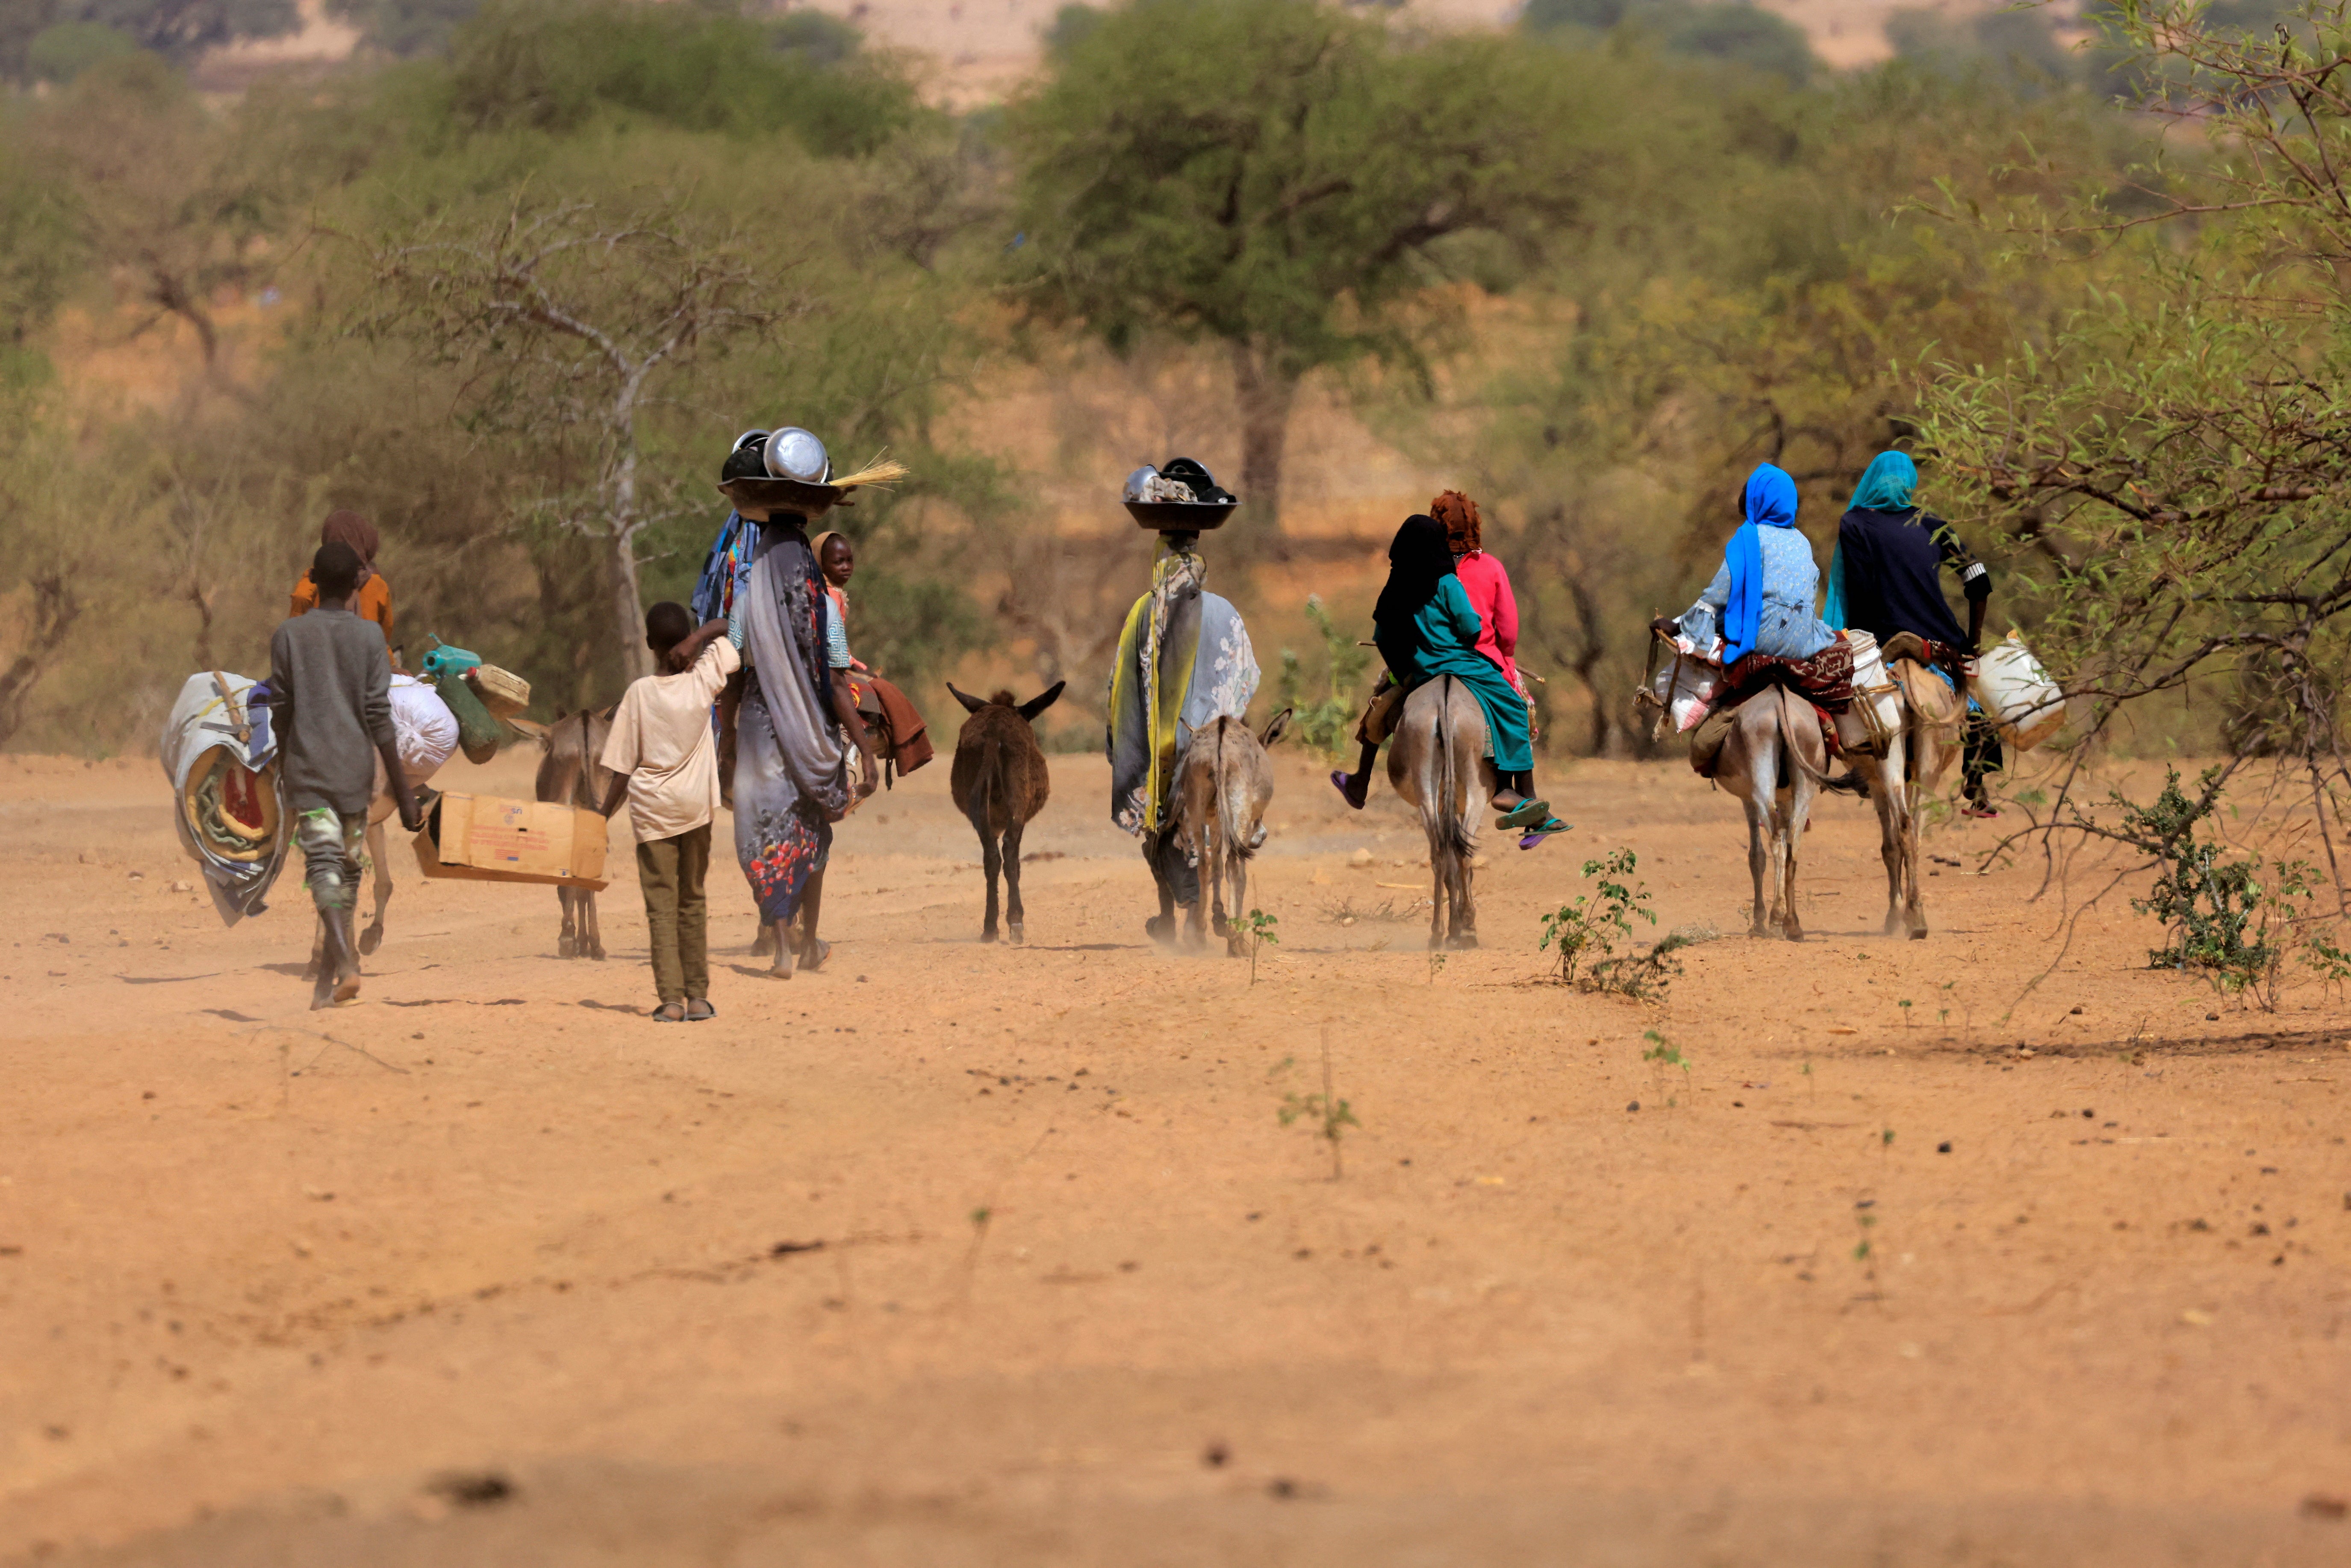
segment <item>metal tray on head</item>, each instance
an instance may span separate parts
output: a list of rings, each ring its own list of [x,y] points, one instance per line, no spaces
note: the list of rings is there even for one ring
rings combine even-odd
[[[1236,501],[1216,503],[1129,500],[1122,503],[1141,528],[1165,533],[1196,533],[1215,529],[1229,517],[1239,503]]]
[[[738,504],[819,515],[835,506],[854,505],[851,493],[838,486],[784,478],[745,476],[721,482],[717,487]]]

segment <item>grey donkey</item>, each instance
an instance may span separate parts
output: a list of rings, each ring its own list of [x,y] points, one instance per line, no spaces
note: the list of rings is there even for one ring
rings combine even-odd
[[[1438,676],[1410,694],[1390,743],[1388,778],[1401,798],[1418,809],[1428,842],[1433,880],[1430,947],[1475,948],[1479,944],[1472,879],[1478,832],[1484,810],[1500,781],[1490,758],[1490,738],[1482,710],[1470,688],[1450,676]]]
[[[1286,729],[1292,713],[1285,707],[1255,736],[1238,717],[1220,716],[1193,735],[1178,768],[1175,786],[1177,845],[1199,872],[1205,895],[1188,909],[1185,943],[1195,949],[1204,947],[1203,909],[1213,905],[1213,930],[1226,939],[1228,956],[1247,956],[1249,940],[1244,929],[1227,915],[1226,895],[1229,883],[1232,917],[1240,915],[1247,903],[1249,863],[1267,835],[1262,817],[1273,795],[1273,770],[1268,749]]]
[[[1864,780],[1881,828],[1881,854],[1887,876],[1888,906],[1884,927],[1886,935],[1924,940],[1928,928],[1924,908],[1919,834],[1920,803],[1935,793],[1960,753],[1959,727],[1965,714],[1962,701],[1927,664],[1897,657],[1884,686],[1857,689],[1853,710],[1837,717],[1838,731],[1855,776]]]
[[[1811,803],[1825,782],[1826,746],[1812,704],[1794,693],[1774,685],[1750,695],[1737,707],[1716,764],[1715,781],[1743,803],[1750,831],[1750,862],[1754,899],[1750,935],[1760,937],[1779,934],[1794,942],[1804,939],[1795,894],[1799,847],[1807,825]]]

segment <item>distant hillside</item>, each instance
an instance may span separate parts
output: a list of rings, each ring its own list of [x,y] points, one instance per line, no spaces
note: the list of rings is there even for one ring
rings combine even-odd
[[[1001,99],[1033,69],[1041,53],[1040,38],[1063,0],[827,0],[816,7],[851,21],[879,44],[925,57],[927,84],[934,98],[964,108]],[[1939,5],[1905,5],[1884,0],[1767,0],[1763,6],[1804,28],[1814,52],[1832,66],[1849,68],[1871,64],[1891,54],[1884,24],[1897,9],[1935,9],[1953,16],[1970,16],[2001,9],[2001,0],[1945,0]],[[359,34],[346,23],[326,16],[319,0],[299,0],[306,25],[299,35],[216,50],[199,72],[204,86],[222,91],[241,87],[257,72],[292,63],[340,59],[353,48]],[[1409,0],[1403,14],[1444,26],[1508,26],[1521,8],[1522,0]]]

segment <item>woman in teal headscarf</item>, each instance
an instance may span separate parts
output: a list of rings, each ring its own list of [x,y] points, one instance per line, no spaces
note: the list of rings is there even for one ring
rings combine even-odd
[[[1908,513],[1913,510],[1913,498],[1918,477],[1914,459],[1897,450],[1887,450],[1876,456],[1865,469],[1848,507],[1848,512]],[[1844,573],[1845,559],[1841,528],[1840,537],[1833,554],[1822,620],[1829,626],[1842,631],[1847,624]]]
[[[1824,615],[1829,625],[1868,632],[1883,647],[1903,632],[1925,642],[1931,664],[1957,689],[1964,689],[1964,666],[1980,647],[1991,587],[1991,575],[1947,523],[1917,507],[1914,498],[1918,477],[1915,462],[1900,451],[1880,453],[1868,466],[1840,524]],[[1964,815],[1996,816],[1984,778],[2004,765],[1996,734],[1971,704],[1963,746]],[[1948,570],[1957,577],[1970,609],[1964,631],[1944,593],[1941,573]]]

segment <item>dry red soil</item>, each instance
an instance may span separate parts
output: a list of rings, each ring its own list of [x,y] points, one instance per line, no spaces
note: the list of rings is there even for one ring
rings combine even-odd
[[[1353,817],[1287,747],[1257,898],[1280,923],[1259,966],[1150,946],[1144,868],[1106,821],[1103,765],[1057,758],[1055,800],[1029,834],[1028,946],[980,946],[977,851],[933,767],[843,826],[830,877],[831,970],[778,985],[741,956],[753,917],[731,868],[716,873],[716,1022],[656,1027],[629,860],[604,901],[609,962],[559,961],[549,892],[420,880],[399,846],[390,936],[355,1006],[307,1012],[308,901],[289,878],[266,916],[224,932],[174,845],[154,764],[0,759],[0,1561],[118,1564],[2209,1564],[2351,1562],[2351,1155],[2343,1108],[2351,1013],[2310,987],[2265,1015],[2144,965],[2151,932],[2115,893],[2060,950],[2061,912],[2032,863],[1971,875],[1990,827],[1940,831],[1928,941],[1886,939],[1874,821],[1863,804],[1827,800],[1805,848],[1807,945],[1745,937],[1744,835],[1732,803],[1677,766],[1558,765],[1547,783],[1575,832],[1530,854],[1489,838],[1479,951],[1426,962],[1420,835],[1384,789]],[[1541,985],[1540,915],[1577,892],[1584,858],[1631,846],[1664,925],[1721,926],[1656,1006]],[[1323,1044],[1353,1115],[1341,1176],[1284,1097],[1319,1091]],[[528,758],[512,756],[442,785],[518,793]],[[1642,1061],[1652,1030],[1687,1054],[1688,1074]]]

